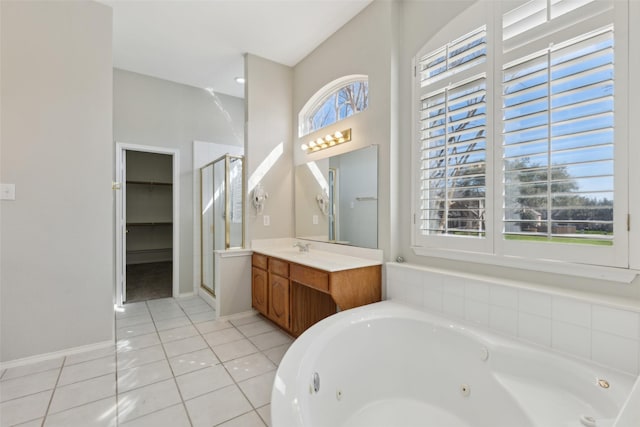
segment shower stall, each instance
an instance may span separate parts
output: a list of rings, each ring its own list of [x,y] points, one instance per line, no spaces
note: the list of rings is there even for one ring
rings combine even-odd
[[[221,251],[244,248],[244,212],[245,208],[244,185],[244,156],[236,156],[227,154],[200,168],[201,214],[201,287],[215,299],[219,290],[219,285],[216,281],[217,254]]]

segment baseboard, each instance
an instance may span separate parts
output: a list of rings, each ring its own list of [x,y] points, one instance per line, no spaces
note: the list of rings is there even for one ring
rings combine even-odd
[[[0,362],[0,370],[4,369],[8,369],[34,363],[71,355],[74,354],[105,348],[109,346],[115,346],[115,342],[112,340],[105,341],[88,345],[71,348],[54,352],[37,355],[5,362]]]

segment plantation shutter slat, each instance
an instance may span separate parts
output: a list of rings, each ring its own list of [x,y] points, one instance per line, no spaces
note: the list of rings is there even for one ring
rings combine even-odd
[[[436,234],[458,236],[483,236],[485,231],[484,217],[486,186],[485,180],[486,162],[486,133],[487,125],[486,102],[486,75],[482,74],[471,79],[450,85],[441,90],[424,96],[421,103],[423,109],[420,113],[420,127],[422,131],[421,148],[422,168],[420,200],[420,231],[424,234]],[[458,42],[457,46],[467,46],[469,38]],[[464,52],[477,52],[477,47]]]
[[[561,237],[576,240],[599,240],[610,243],[613,238],[613,207],[614,177],[613,172],[614,76],[613,29],[612,25],[555,46],[551,45],[547,50],[503,66],[503,127],[502,132],[505,196],[503,232],[505,236],[543,236],[550,240]],[[551,0],[548,18],[569,13],[590,2]],[[516,18],[510,16],[508,22]]]

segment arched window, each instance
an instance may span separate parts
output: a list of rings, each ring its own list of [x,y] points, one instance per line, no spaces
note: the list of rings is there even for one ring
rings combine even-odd
[[[339,78],[326,85],[310,98],[299,114],[299,136],[303,136],[322,128],[330,125],[366,109],[368,105],[368,75],[351,75]]]

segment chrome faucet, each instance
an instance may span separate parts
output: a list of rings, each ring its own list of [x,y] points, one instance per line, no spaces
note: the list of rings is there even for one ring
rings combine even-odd
[[[301,242],[297,242],[292,246],[294,247],[298,247],[301,253],[302,252],[309,252],[310,244],[302,244]]]

